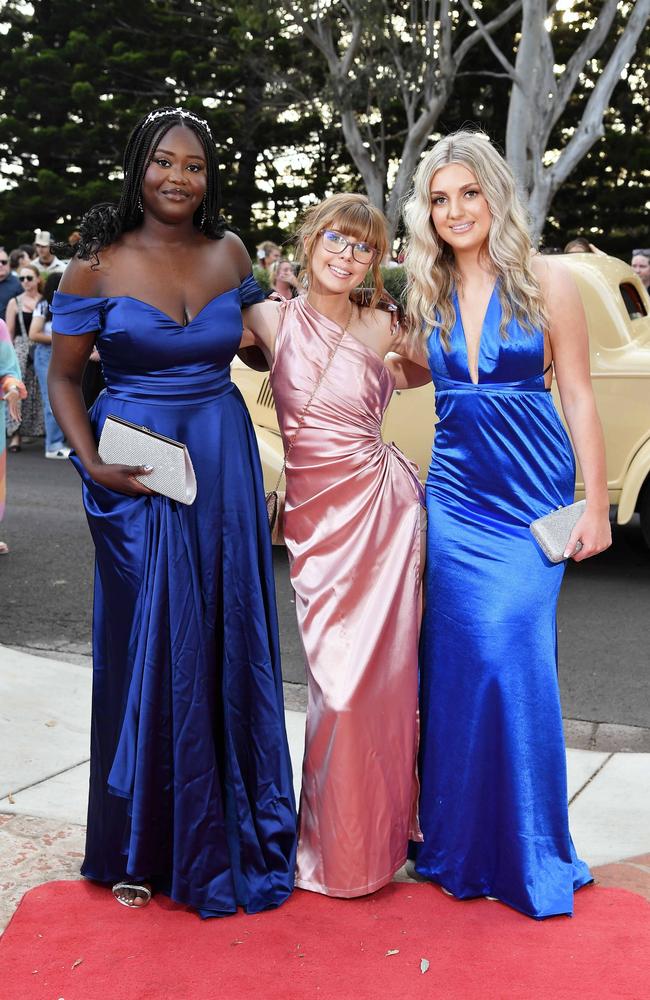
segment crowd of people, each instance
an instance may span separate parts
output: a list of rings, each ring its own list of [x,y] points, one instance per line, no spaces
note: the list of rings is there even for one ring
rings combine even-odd
[[[6,429],[8,450],[14,453],[21,452],[23,439],[45,437],[45,457],[49,459],[66,459],[69,453],[63,435],[55,421],[49,404],[47,378],[51,348],[51,330],[49,308],[54,292],[65,268],[65,263],[54,254],[52,235],[45,230],[36,230],[34,244],[21,246],[8,253],[0,247],[0,317],[5,323],[18,360],[21,377],[27,392],[26,401],[14,417],[9,418]]]
[[[84,876],[109,884],[119,903],[138,908],[157,890],[209,917],[278,906],[298,887],[341,898],[379,890],[410,857],[417,873],[458,899],[488,896],[537,919],[573,912],[573,893],[593,879],[570,839],[554,615],[565,563],[549,560],[529,533],[530,522],[573,501],[575,470],[572,448],[548,391],[554,373],[585,483],[587,507],[565,540],[564,558],[582,561],[611,544],[603,440],[591,390],[586,322],[576,287],[562,262],[533,254],[511,171],[485,134],[464,131],[438,141],[422,158],[405,211],[407,300],[404,312],[383,295],[381,265],[388,251],[386,219],[362,194],[337,194],[307,211],[298,232],[295,264],[273,242],[259,244],[256,261],[270,271],[271,297],[254,280],[247,251],[222,220],[215,145],[206,120],[182,108],[154,109],[137,124],[124,151],[124,186],[117,206],[98,205],[85,216],[59,288],[38,288],[47,253],[20,264],[12,331],[49,352],[35,359],[36,381],[49,366],[50,419],[70,443],[96,551],[90,792]],[[308,703],[300,808],[296,812],[284,717],[268,511],[253,426],[229,370],[236,351],[255,346],[266,357],[285,453],[284,533],[307,671]],[[97,446],[109,416],[185,445],[199,487],[193,503],[180,503],[150,488],[151,464],[106,464]],[[382,417],[394,390],[430,383],[434,382],[438,423],[425,489],[409,459],[381,437]],[[14,423],[27,377],[0,328],[0,377]],[[99,356],[107,387],[88,410],[83,378],[91,358]]]
[[[40,229],[35,231],[35,243],[22,245],[9,252],[0,246],[0,350],[4,367],[0,371],[0,378],[7,378],[11,396],[5,397],[8,406],[0,406],[0,521],[4,513],[6,489],[6,452],[19,453],[25,440],[44,438],[44,454],[47,459],[67,460],[70,450],[52,412],[49,400],[47,380],[51,353],[51,301],[65,268],[65,262],[57,257],[53,249],[54,242],[49,232]],[[0,554],[7,555],[10,546],[4,541],[0,541]]]

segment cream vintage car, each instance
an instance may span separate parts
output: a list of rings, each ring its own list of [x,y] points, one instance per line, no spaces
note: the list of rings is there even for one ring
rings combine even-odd
[[[573,273],[585,308],[589,333],[592,380],[606,441],[609,497],[617,524],[626,524],[638,511],[645,544],[650,547],[650,301],[641,282],[629,266],[616,258],[586,254],[567,254],[562,259]],[[435,422],[434,397],[431,384],[417,389],[396,391],[386,412],[383,428],[384,439],[393,442],[419,465],[423,481],[428,470]],[[282,466],[283,452],[267,373],[253,371],[236,358],[231,376],[242,392],[254,422],[267,490],[274,487]],[[576,497],[584,495],[581,473],[577,468]],[[555,384],[552,390],[561,413]]]

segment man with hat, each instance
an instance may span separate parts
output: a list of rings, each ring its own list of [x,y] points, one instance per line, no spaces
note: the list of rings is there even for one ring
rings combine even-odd
[[[53,273],[61,273],[65,270],[66,262],[59,260],[52,251],[52,245],[53,241],[51,235],[48,231],[37,229],[35,232],[35,245],[36,257],[33,262],[44,278]]]

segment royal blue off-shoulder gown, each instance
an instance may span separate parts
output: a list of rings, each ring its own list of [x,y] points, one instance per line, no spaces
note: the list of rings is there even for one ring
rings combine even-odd
[[[107,387],[89,413],[97,439],[109,413],[186,443],[197,475],[197,498],[189,507],[160,496],[126,496],[94,483],[73,454],[72,458],[83,480],[83,499],[96,550],[93,638],[93,695],[90,790],[86,850],[81,874],[100,881],[149,880],[157,889],[206,916],[233,913],[239,904],[251,913],[283,903],[294,883],[296,817],[284,715],[271,549],[258,450],[249,415],[228,368],[242,338],[241,306],[264,299],[252,276],[240,285],[215,297],[184,327],[150,304],[128,296],[91,298],[55,293],[53,330],[62,335],[96,332]]]
[[[426,488],[428,524],[425,606],[421,643],[421,825],[424,841],[417,850],[416,870],[460,898],[492,896],[535,918],[573,913],[573,891],[592,880],[588,868],[576,855],[569,831],[565,753],[557,672],[556,607],[565,564],[551,564],[531,536],[529,522],[573,501],[575,468],[570,442],[543,381],[544,338],[540,331],[526,332],[514,318],[501,336],[501,301],[496,286],[485,314],[480,344],[477,385],[470,378],[459,304],[448,350],[434,329],[427,344],[435,390],[438,421]]]

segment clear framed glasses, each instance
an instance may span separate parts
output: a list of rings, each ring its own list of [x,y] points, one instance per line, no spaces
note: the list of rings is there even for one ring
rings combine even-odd
[[[346,240],[344,236],[333,230],[323,229],[321,233],[324,248],[330,253],[339,254],[343,253],[348,247],[352,247],[352,256],[358,263],[368,265],[373,261],[377,253],[377,249],[369,244],[364,242],[354,242]]]

